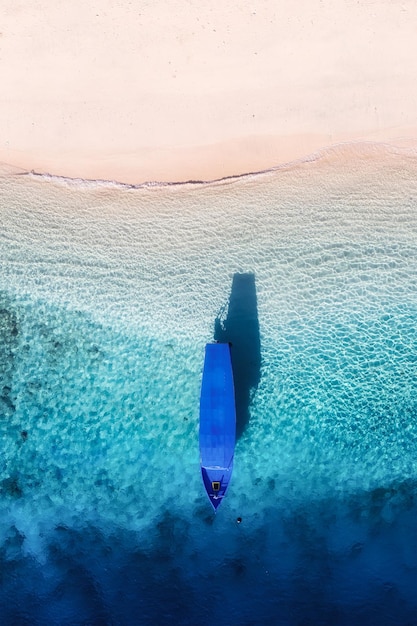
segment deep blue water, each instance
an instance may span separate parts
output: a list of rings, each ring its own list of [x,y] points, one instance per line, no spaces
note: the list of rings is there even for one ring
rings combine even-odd
[[[224,625],[401,626],[417,624],[417,198],[415,177],[400,169],[396,172],[339,173],[324,184],[323,173],[307,170],[296,178],[290,173],[220,186],[178,190],[92,190],[20,178],[2,181],[0,252],[0,606],[1,624],[55,625],[144,624]],[[225,501],[214,517],[199,475],[198,404],[205,343],[215,337],[233,341],[239,424],[233,478]]]

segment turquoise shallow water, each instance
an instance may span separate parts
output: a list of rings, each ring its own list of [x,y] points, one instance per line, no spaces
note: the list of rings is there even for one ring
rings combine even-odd
[[[397,155],[379,163],[359,156],[349,167],[337,156],[296,168],[216,185],[134,189],[6,176],[0,179],[0,377],[0,560],[0,606],[4,624],[415,624],[417,620],[417,502],[417,375],[417,187],[414,162]],[[233,479],[226,499],[214,519],[200,479],[198,444],[198,404],[205,342],[212,340],[219,310],[233,304],[233,277],[243,274],[254,279],[260,346],[260,370],[251,378],[240,372],[251,401],[237,442]],[[247,341],[246,320],[235,317],[236,350]]]

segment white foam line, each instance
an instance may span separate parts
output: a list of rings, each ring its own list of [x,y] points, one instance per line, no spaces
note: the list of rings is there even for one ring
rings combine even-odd
[[[402,147],[386,142],[358,141],[346,141],[322,148],[301,158],[283,163],[264,170],[233,175],[211,180],[163,181],[147,181],[136,184],[124,183],[116,180],[75,178],[40,172],[34,170],[22,172],[16,175],[24,176],[45,181],[61,183],[71,187],[91,189],[104,188],[112,188],[124,190],[158,189],[212,186],[232,183],[244,179],[249,179],[290,169],[296,166],[318,161],[344,148],[381,148],[390,153],[404,156],[417,157],[417,147]]]

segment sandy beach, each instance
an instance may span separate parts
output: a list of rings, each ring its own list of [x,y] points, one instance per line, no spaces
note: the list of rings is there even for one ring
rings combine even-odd
[[[115,180],[123,182],[209,180],[267,169],[302,158],[323,148],[346,142],[378,142],[406,146],[414,151],[417,144],[417,45],[415,41],[417,6],[414,0],[370,2],[303,0],[296,4],[289,0],[254,2],[232,0],[226,4],[203,0],[178,3],[162,1],[131,3],[126,0],[83,3],[79,0],[63,6],[44,0],[22,4],[4,0],[0,40],[0,161],[24,169],[71,177]]]

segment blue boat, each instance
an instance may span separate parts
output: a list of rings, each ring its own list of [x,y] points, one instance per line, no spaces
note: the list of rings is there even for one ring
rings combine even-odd
[[[226,493],[232,474],[236,432],[236,421],[235,398],[232,366],[231,361],[230,347],[229,343],[208,343],[206,347],[200,401],[200,430],[199,435],[202,477],[207,494],[214,509],[216,511]]]

